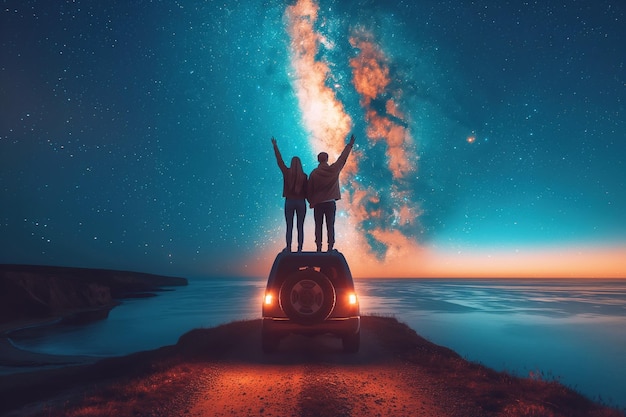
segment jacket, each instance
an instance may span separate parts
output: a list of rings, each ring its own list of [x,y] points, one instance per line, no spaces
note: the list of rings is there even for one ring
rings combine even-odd
[[[323,202],[341,199],[339,180],[339,175],[346,162],[352,148],[352,144],[347,144],[336,162],[330,165],[326,162],[322,163],[310,173],[307,189],[307,198],[311,207]]]

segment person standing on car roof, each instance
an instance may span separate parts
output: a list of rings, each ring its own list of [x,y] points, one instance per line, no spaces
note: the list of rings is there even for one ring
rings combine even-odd
[[[315,241],[318,253],[322,250],[322,226],[325,218],[327,231],[328,247],[328,251],[332,251],[335,241],[335,232],[334,228],[336,209],[336,200],[341,199],[339,180],[339,175],[346,162],[355,141],[354,135],[352,135],[348,143],[335,163],[328,165],[328,155],[325,151],[318,154],[318,159],[319,165],[310,173],[307,191],[307,198],[310,204],[310,207],[314,209],[315,231]]]
[[[290,167],[287,167],[283,160],[277,145],[276,139],[272,136],[271,140],[278,165],[283,175],[283,197],[285,197],[284,212],[287,229],[286,234],[286,246],[284,250],[291,252],[294,213],[296,215],[297,225],[298,252],[302,251],[304,236],[304,222],[306,214],[306,204],[305,200],[307,191],[307,177],[302,168],[302,164],[300,158],[296,156],[292,158]]]

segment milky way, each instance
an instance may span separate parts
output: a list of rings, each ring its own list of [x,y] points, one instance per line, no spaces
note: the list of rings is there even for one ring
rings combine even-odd
[[[498,273],[504,265],[537,265],[526,274],[568,274],[569,251],[612,266],[604,275],[625,275],[626,222],[624,101],[625,97],[624,7],[621,2],[550,2],[538,5],[521,2],[456,2],[314,1],[230,3],[143,1],[97,3],[77,0],[72,2],[6,1],[0,12],[1,53],[0,74],[0,262],[102,267],[177,274],[264,274],[275,253],[284,245],[280,170],[276,167],[269,138],[276,137],[284,157],[300,156],[308,173],[316,166],[316,154],[324,149],[335,159],[352,133],[358,140],[342,176],[343,198],[338,204],[338,246],[361,273],[400,273],[417,275]],[[309,211],[304,249],[313,249],[312,215]]]
[[[396,247],[410,249],[404,244],[418,237],[413,232],[420,203],[412,196],[417,169],[417,156],[412,152],[413,142],[403,114],[399,111],[395,96],[401,100],[401,89],[391,87],[390,71],[386,56],[365,28],[354,28],[350,33],[338,34],[345,36],[354,50],[354,56],[347,61],[351,69],[351,85],[329,82],[333,77],[331,65],[323,59],[326,48],[331,51],[338,41],[329,38],[337,33],[325,35],[316,29],[318,23],[319,7],[317,3],[307,0],[302,0],[287,9],[286,14],[294,74],[293,81],[302,112],[305,127],[311,132],[312,148],[319,150],[330,150],[339,155],[354,124],[335,90],[353,87],[360,97],[366,137],[359,151],[355,151],[342,173],[341,181],[346,183],[346,207],[352,227],[363,232],[367,247],[358,246],[360,251],[375,254],[383,261],[389,247],[395,243]],[[369,164],[368,154],[380,152],[375,146],[380,141],[384,143],[379,148],[384,150],[385,154],[381,165]],[[354,247],[360,241],[353,234],[349,243]],[[397,243],[397,233],[401,239]]]

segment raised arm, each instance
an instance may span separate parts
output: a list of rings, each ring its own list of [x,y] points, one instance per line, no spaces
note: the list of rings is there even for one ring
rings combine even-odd
[[[282,172],[286,172],[287,168],[283,160],[277,145],[277,140],[273,137],[272,136],[271,140],[278,165]]]
[[[345,164],[354,144],[355,140],[355,139],[354,135],[351,135],[349,142],[345,147],[341,154],[337,160],[334,165],[339,167],[339,169],[342,169]]]

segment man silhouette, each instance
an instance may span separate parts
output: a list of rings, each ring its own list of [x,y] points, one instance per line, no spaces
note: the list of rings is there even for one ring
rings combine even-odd
[[[341,199],[339,180],[339,175],[346,162],[355,140],[354,135],[352,135],[349,142],[344,149],[336,162],[330,165],[328,163],[328,155],[325,151],[318,154],[318,159],[319,165],[310,173],[307,191],[307,196],[310,206],[314,210],[315,230],[315,241],[318,253],[322,250],[322,226],[325,218],[326,223],[328,243],[328,251],[333,250],[335,239],[334,227],[336,210],[336,200]]]

